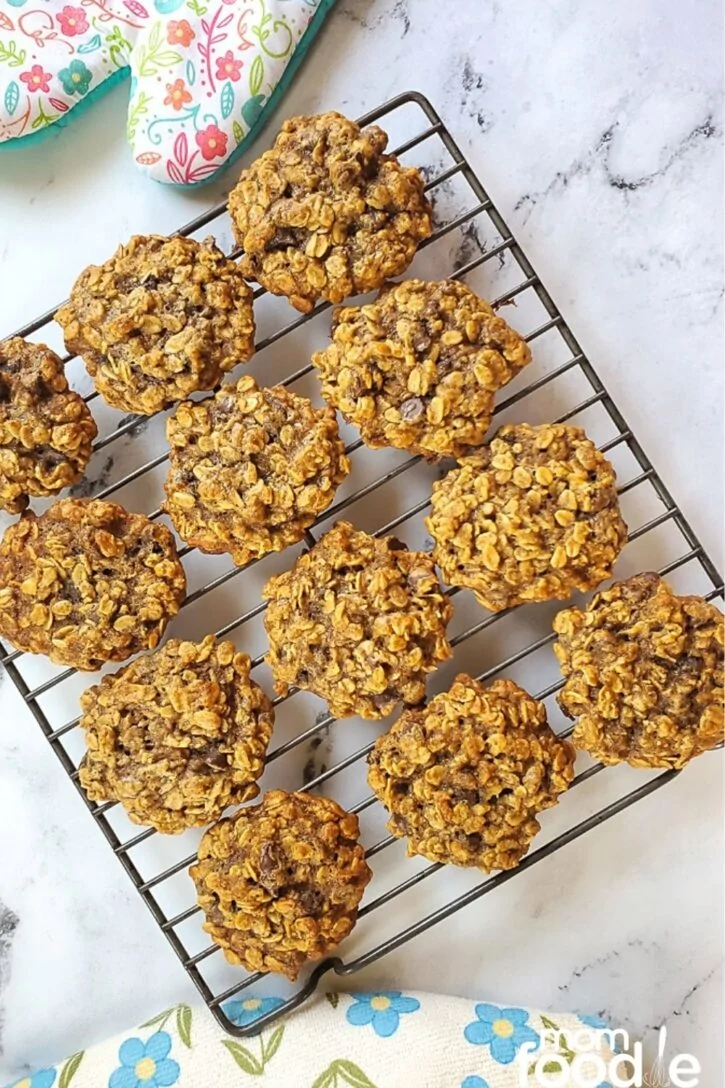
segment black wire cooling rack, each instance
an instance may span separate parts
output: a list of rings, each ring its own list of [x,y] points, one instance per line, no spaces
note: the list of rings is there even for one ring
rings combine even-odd
[[[265,979],[226,965],[219,950],[204,936],[187,871],[198,837],[161,837],[151,829],[135,830],[117,805],[89,803],[79,786],[77,767],[82,754],[77,717],[57,723],[58,708],[73,707],[89,679],[0,646],[0,658],[71,780],[211,1012],[226,1031],[239,1036],[254,1034],[311,995],[324,974],[352,975],[522,873],[556,851],[671,781],[676,772],[650,774],[612,767],[597,781],[603,767],[579,757],[574,787],[544,819],[546,828],[517,869],[488,876],[405,858],[403,844],[384,833],[385,814],[365,786],[365,759],[381,723],[343,723],[330,732],[333,721],[314,699],[296,691],[275,699],[280,743],[268,755],[265,783],[323,791],[331,781],[337,797],[359,815],[374,875],[355,931],[335,957],[318,964],[280,1004],[244,1028],[231,1022],[223,1004],[255,984],[254,996],[264,992]],[[722,594],[722,579],[608,393],[540,279],[435,109],[422,95],[410,91],[361,117],[361,124],[383,120],[401,158],[421,165],[434,200],[436,228],[408,274],[463,277],[497,307],[511,306],[510,322],[533,343],[534,363],[516,379],[497,408],[497,418],[534,422],[573,420],[582,425],[616,464],[625,515],[632,529],[617,574],[622,577],[643,569],[659,569],[683,588],[711,599]],[[569,731],[552,698],[562,685],[551,651],[551,617],[558,606],[535,605],[496,614],[485,613],[466,593],[453,591],[457,602],[452,635],[455,663],[440,670],[430,687],[444,688],[462,668],[484,680],[504,671],[546,702],[552,726],[565,736]],[[346,511],[359,527],[381,534],[409,535],[412,545],[425,546],[422,523],[433,477],[442,470],[396,453],[388,453],[382,474],[383,453],[369,451],[344,427],[353,464],[351,479],[314,529]],[[125,506],[149,509],[166,457],[163,433],[144,419],[118,416],[89,392],[101,429],[90,474],[96,485],[81,492],[103,498],[122,492]],[[251,599],[259,602],[259,588],[267,573],[227,566],[208,581],[220,558],[200,557],[190,548],[181,547],[192,590],[171,634],[199,638],[212,626],[242,643],[257,622],[257,635],[239,648],[251,650],[255,669],[263,671],[262,603],[241,605],[237,585],[253,584]],[[290,307],[257,288],[255,306],[261,335],[252,368],[263,383],[315,384],[309,362],[290,373],[289,357],[309,358],[314,325],[322,343],[327,333],[326,305],[290,321]],[[179,233],[193,235],[213,224],[219,241],[233,254],[225,205],[220,204],[188,224]],[[49,341],[55,333],[51,309],[17,334]],[[206,608],[206,627],[186,619],[200,602]],[[290,566],[295,548],[271,560],[280,570]],[[140,456],[142,460],[114,479],[118,467]],[[280,783],[273,774],[292,756]],[[286,724],[280,724],[280,713],[291,706]],[[157,501],[149,516],[163,517]]]

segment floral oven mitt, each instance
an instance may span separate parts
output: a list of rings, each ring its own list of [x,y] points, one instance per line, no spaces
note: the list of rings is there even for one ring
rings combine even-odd
[[[33,0],[0,0],[0,148],[5,149],[41,133],[89,103],[124,76],[131,75],[127,136],[137,163],[154,180],[188,186],[209,180],[257,132],[290,81],[334,0]]]

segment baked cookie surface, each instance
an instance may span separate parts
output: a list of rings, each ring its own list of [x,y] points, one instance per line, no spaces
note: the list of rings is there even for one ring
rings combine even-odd
[[[214,822],[229,805],[240,804],[256,796],[274,720],[270,699],[250,677],[250,657],[237,651],[233,643],[208,636],[200,643],[172,640],[151,654],[142,656],[82,694],[82,724],[88,749],[80,767],[80,781],[91,801],[120,801],[133,823],[149,825],[166,834]]]
[[[575,591],[592,589],[611,575],[613,565],[627,540],[627,529],[620,512],[614,469],[580,428],[562,424],[536,425],[505,425],[484,445],[433,485],[431,513],[425,523],[434,540],[434,556],[448,584],[471,589],[484,606],[495,612],[528,601],[566,599]]]
[[[463,673],[455,678],[450,690],[437,695],[424,707],[405,710],[388,732],[379,737],[369,755],[368,783],[391,815],[387,827],[393,835],[408,838],[408,854],[419,854],[435,862],[477,867],[485,871],[513,868],[519,863],[540,828],[537,814],[557,803],[558,796],[569,787],[574,775],[574,748],[557,737],[547,723],[545,707],[510,680],[497,680],[487,687]]]
[[[229,552],[238,566],[299,541],[321,512],[331,504],[337,487],[351,469],[332,408],[315,409],[310,401],[281,387],[260,388],[249,374],[234,385],[223,386],[214,397],[198,402],[183,402],[167,422],[167,437],[171,448],[165,507],[182,539],[208,553]]]
[[[410,263],[420,242],[432,233],[431,207],[424,193],[423,177],[417,169],[402,166],[394,156],[383,154],[389,137],[375,125],[362,129],[335,111],[319,115],[294,117],[285,121],[273,146],[243,172],[228,201],[236,238],[244,253],[240,263],[246,278],[257,281],[274,294],[286,296],[295,308],[308,313],[320,298],[341,303],[345,298],[380,287],[385,279],[400,274]]]
[[[136,652],[157,646],[169,620],[178,612],[185,595],[186,581],[171,532],[164,526],[111,502],[97,500],[61,499],[39,517],[29,511],[7,529],[0,544],[0,634],[22,651],[45,654],[55,663],[93,672],[107,661],[122,661]]]
[[[357,426],[365,443],[374,448],[391,446],[430,458],[459,457],[482,442],[490,423],[495,393],[532,360],[527,342],[465,285],[453,280],[434,282],[408,280],[386,286],[374,301],[361,307],[344,307],[334,312],[332,344],[312,357],[321,377],[323,395],[347,420]]]
[[[231,963],[244,965],[249,971],[281,972],[294,981],[304,963],[321,959],[338,945],[354,928],[360,899],[372,875],[360,844],[358,819],[329,798],[277,790],[267,793],[258,805],[244,807],[231,817],[222,819],[202,837],[197,861],[189,870],[197,889],[198,902],[207,917],[204,927]]]
[[[68,301],[56,312],[56,320],[62,327],[67,349],[82,357],[98,391],[108,404],[123,411],[151,415],[196,392],[214,389],[231,369],[250,358],[254,349],[252,294],[237,264],[223,255],[210,237],[201,243],[186,237],[134,236],[101,266],[90,265],[76,280]]]
[[[0,508],[12,513],[21,513],[27,507],[31,497],[51,496],[81,479],[90,458],[97,427],[81,395],[69,389],[62,361],[50,348],[14,337],[0,343]]]
[[[597,593],[584,610],[573,608],[558,613],[553,624],[558,637],[554,648],[566,682],[557,699],[565,714],[576,721],[572,736],[575,744],[606,765],[624,762],[643,768],[681,768],[696,756],[723,742],[723,615],[714,605],[696,596],[678,596],[658,574],[645,572]]]
[[[290,571],[269,580],[262,595],[269,601],[264,620],[270,645],[267,660],[275,677],[277,691],[284,695],[291,685],[308,690],[327,701],[331,712],[338,717],[359,716],[370,719],[384,718],[399,702],[416,704],[425,697],[425,677],[452,654],[445,630],[452,614],[452,605],[439,584],[430,555],[412,551],[393,538],[375,538],[342,521],[326,533],[310,551],[300,556]]]

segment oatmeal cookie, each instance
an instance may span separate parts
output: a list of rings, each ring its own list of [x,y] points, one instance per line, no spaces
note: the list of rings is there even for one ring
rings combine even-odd
[[[80,767],[80,780],[89,798],[95,802],[120,801],[132,822],[151,826],[163,833],[178,833],[189,827],[206,825],[219,818],[226,807],[248,801],[259,793],[257,782],[263,771],[265,754],[272,732],[274,717],[270,699],[250,677],[250,658],[228,641],[219,642],[210,634],[201,643],[171,640],[153,654],[142,656],[86,691],[81,698],[83,728],[88,749]]]
[[[320,959],[333,950],[353,929],[363,892],[372,875],[359,842],[359,819],[328,798],[277,790],[267,793],[260,804],[244,808],[209,829],[200,842],[197,862],[189,871],[196,886],[199,905],[207,917],[204,927],[231,963],[244,966],[248,971],[281,972],[294,981],[304,963]]]
[[[410,263],[420,242],[432,233],[431,208],[425,195],[423,177],[417,169],[402,166],[394,155],[383,155],[389,137],[375,124],[364,129],[334,111],[316,116],[291,118],[284,123],[274,145],[243,172],[228,201],[237,242],[245,251],[240,263],[246,278],[257,281],[274,294],[286,296],[296,309],[309,313],[320,298],[341,303],[345,298],[380,287],[387,278],[401,274]]]
[[[591,589],[611,575],[612,566],[626,542],[627,530],[619,509],[614,469],[579,427],[555,424],[534,427],[523,424],[503,426],[486,445],[466,458],[433,487],[432,510],[425,523],[435,542],[434,556],[448,584],[472,589],[480,602],[494,613],[526,601],[565,599],[575,591]]]
[[[723,742],[723,615],[714,605],[697,596],[680,596],[656,573],[642,573],[596,594],[584,611],[574,608],[560,612],[554,619],[554,629],[559,637],[554,648],[566,682],[557,699],[565,715],[577,721],[572,736],[574,743],[605,764],[624,762],[639,768],[681,768],[696,756]]]
[[[170,469],[165,486],[167,496],[165,507],[182,539],[208,553],[229,552],[239,567],[272,551],[278,551],[302,539],[304,532],[332,501],[337,487],[351,469],[332,408],[315,409],[310,401],[281,387],[259,388],[251,376],[243,376],[236,385],[224,386],[215,396],[197,403],[183,402],[167,422],[167,436],[170,446]]]
[[[312,357],[321,377],[323,396],[350,422],[357,426],[365,443],[372,448],[391,446],[430,458],[459,457],[482,442],[491,420],[495,393],[532,360],[528,344],[464,284],[451,280],[435,282],[407,280],[384,287],[375,301],[361,307],[346,307],[334,311],[332,344]]]
[[[156,647],[170,618],[177,614],[185,595],[185,577],[170,530],[140,514],[130,513],[115,503],[97,500],[61,499],[39,516],[29,511],[7,529],[0,545],[0,635],[25,652],[46,654],[52,662],[86,671],[97,671],[104,662],[123,660],[141,650]]]
[[[254,326],[251,293],[237,264],[225,257],[210,237],[201,243],[187,237],[135,236],[102,266],[90,266],[76,280],[68,302],[57,311],[56,321],[62,326],[67,350],[82,356],[99,393],[113,408],[150,416],[195,392],[216,388],[224,374],[251,357],[254,349]]]
[[[452,605],[438,582],[430,555],[412,551],[394,538],[377,539],[341,520],[311,550],[300,557],[290,571],[269,580],[262,594],[269,602],[264,620],[270,646],[267,657],[279,694],[285,694],[292,685],[309,691],[326,700],[332,713],[339,718],[357,715],[371,720],[385,717],[400,701],[411,705],[425,697],[425,677],[452,654],[445,630],[452,614]]]
[[[424,707],[405,710],[388,732],[379,737],[369,755],[369,784],[389,813],[388,831],[399,837],[407,837],[409,855],[421,855],[433,861],[490,870],[513,868],[520,862],[540,828],[537,813],[556,804],[559,795],[568,788],[574,776],[574,748],[557,737],[548,724],[545,707],[510,680],[497,680],[487,687],[463,673],[455,679],[449,691],[437,695]]]
[[[69,389],[61,359],[48,346],[32,343],[16,337],[0,342],[0,508],[12,513],[21,513],[28,505],[30,498],[50,496],[80,480],[90,458],[97,428],[92,416],[81,396]]]

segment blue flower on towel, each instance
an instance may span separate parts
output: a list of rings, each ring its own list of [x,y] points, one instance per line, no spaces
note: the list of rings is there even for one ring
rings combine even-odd
[[[168,1057],[172,1043],[170,1035],[164,1031],[157,1031],[144,1043],[137,1037],[128,1039],[120,1046],[118,1056],[122,1065],[112,1073],[108,1083],[108,1088],[168,1088],[177,1082],[180,1072],[178,1063]]]
[[[609,1023],[599,1016],[587,1014],[578,1014],[578,1018],[584,1025],[597,1032],[602,1031],[611,1031]],[[608,1042],[613,1052],[618,1054],[622,1052],[622,1044],[619,1039],[616,1031],[612,1033],[613,1037]],[[597,1088],[610,1088],[610,1086],[603,1084]]]
[[[477,1075],[471,1075],[466,1077],[459,1088],[489,1088],[488,1082]]]
[[[401,1014],[416,1012],[420,1007],[419,1001],[414,998],[403,996],[400,991],[352,994],[353,1004],[347,1008],[346,1019],[352,1026],[365,1026],[371,1024],[376,1034],[380,1037],[386,1038],[391,1036],[397,1031]]]
[[[464,1036],[469,1043],[489,1046],[492,1057],[501,1064],[510,1064],[514,1059],[519,1048],[526,1042],[540,1045],[540,1036],[528,1024],[529,1013],[525,1009],[517,1008],[500,1008],[491,1004],[481,1003],[474,1006],[477,1020],[467,1026],[464,1031]]]
[[[250,997],[242,999],[232,1000],[222,1005],[222,1010],[234,1024],[241,1027],[249,1025],[262,1016],[284,1004],[283,999],[278,997]]]
[[[8,1087],[9,1088],[51,1088],[55,1081],[56,1077],[56,1070],[53,1068],[47,1068],[36,1071],[32,1076],[23,1078]]]
[[[586,1014],[578,1014],[579,1020],[587,1026],[595,1030],[601,1030],[609,1028],[607,1022],[598,1016]]]

